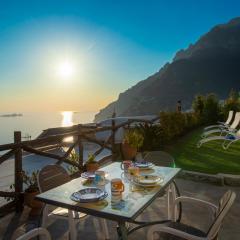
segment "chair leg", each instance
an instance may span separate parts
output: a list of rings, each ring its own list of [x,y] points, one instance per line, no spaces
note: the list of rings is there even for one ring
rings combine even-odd
[[[101,220],[99,218],[95,217],[93,218],[93,222],[95,229],[97,237],[97,239],[101,239],[102,238],[101,227]],[[98,231],[99,230],[101,231]]]
[[[170,219],[171,216],[170,211],[170,187],[168,187],[167,190],[166,198],[167,210],[167,219]]]
[[[69,228],[70,236],[71,240],[76,240],[77,236],[75,223],[74,220],[74,216],[73,211],[69,210],[68,211],[68,216]]]
[[[105,239],[110,239],[109,234],[109,233],[106,220],[104,219],[100,219],[101,227],[102,227]]]
[[[48,212],[48,207],[47,203],[44,207],[42,215],[42,221],[41,226],[44,228],[48,227],[47,226]]]

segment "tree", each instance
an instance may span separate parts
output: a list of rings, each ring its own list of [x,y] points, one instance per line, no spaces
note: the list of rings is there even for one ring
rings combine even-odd
[[[227,116],[229,111],[232,110],[235,112],[236,112],[240,111],[240,102],[239,93],[233,89],[232,89],[229,94],[229,96],[225,101],[223,107],[223,112],[225,116]]]
[[[205,96],[201,95],[196,95],[192,103],[192,107],[195,113],[199,115],[202,115],[204,107],[205,101],[206,101]]]
[[[207,95],[206,98],[204,105],[203,112],[203,117],[204,123],[206,123],[210,124],[215,123],[219,120],[220,114],[220,108],[219,101],[216,95],[212,93],[211,93]]]

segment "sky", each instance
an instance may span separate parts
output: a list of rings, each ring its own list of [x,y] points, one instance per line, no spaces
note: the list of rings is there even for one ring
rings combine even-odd
[[[47,111],[97,111],[118,98],[118,94],[158,71],[165,63],[170,62],[178,50],[186,48],[192,43],[196,42],[201,36],[217,24],[224,23],[235,17],[240,16],[240,1],[228,0],[180,0],[129,0],[113,1],[96,0],[36,1],[32,0],[26,1],[9,1],[0,0],[0,112]]]

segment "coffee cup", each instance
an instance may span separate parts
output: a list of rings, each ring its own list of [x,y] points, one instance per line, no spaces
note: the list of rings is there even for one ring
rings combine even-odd
[[[128,172],[128,169],[131,165],[132,167],[132,161],[130,160],[124,160],[121,164],[121,169],[125,171],[123,172]]]
[[[124,192],[124,185],[121,179],[119,178],[114,178],[116,179],[112,179],[111,182],[111,192],[114,194],[117,192],[121,193]]]

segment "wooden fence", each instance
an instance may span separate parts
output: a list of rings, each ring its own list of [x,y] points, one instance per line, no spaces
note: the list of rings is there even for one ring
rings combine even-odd
[[[129,127],[133,123],[139,122],[151,124],[159,119],[157,118],[151,120],[137,119],[131,119],[123,123],[117,125],[113,119],[111,126],[100,127],[98,126],[75,125],[64,129],[63,133],[44,137],[40,137],[36,139],[27,141],[22,141],[21,131],[14,132],[14,143],[0,145],[0,150],[5,152],[0,158],[0,168],[2,163],[10,159],[14,158],[15,165],[14,174],[14,182],[15,188],[14,192],[4,191],[0,191],[0,197],[4,197],[13,198],[14,200],[0,207],[0,216],[3,213],[8,212],[14,208],[18,212],[23,209],[23,196],[22,163],[23,153],[31,153],[42,156],[51,158],[57,160],[57,164],[66,163],[78,168],[80,174],[83,170],[83,141],[94,143],[101,147],[93,154],[96,156],[101,153],[104,149],[109,149],[112,154],[99,161],[100,165],[106,163],[107,160],[115,161],[117,157],[117,149],[115,141],[115,135],[117,130],[122,127],[124,128]],[[64,145],[64,139],[71,136],[74,140],[68,147],[68,149],[62,156],[49,152],[50,149],[55,149]],[[101,132],[103,131],[110,131],[110,136],[104,141],[97,140],[94,136],[97,132]],[[77,147],[78,149],[78,162],[72,161],[70,157],[72,150]]]

